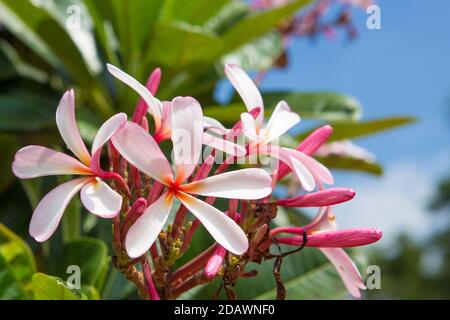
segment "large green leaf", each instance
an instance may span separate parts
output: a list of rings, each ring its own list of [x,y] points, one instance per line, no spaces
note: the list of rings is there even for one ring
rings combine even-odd
[[[75,293],[70,290],[61,279],[41,273],[37,273],[33,275],[32,282],[33,286],[34,296],[36,300],[79,300],[83,297]]]
[[[223,46],[222,40],[216,35],[203,29],[203,28],[180,23],[158,22],[154,29],[155,30],[152,38],[147,56],[147,62],[154,64],[160,64],[180,68],[184,65],[195,63],[207,64],[213,62],[215,57],[219,55]]]
[[[151,35],[154,24],[158,19],[163,2],[158,0],[136,0],[132,1],[122,0],[112,0],[110,6],[111,14],[113,15],[112,19],[114,30],[119,41],[121,52],[125,59],[124,64],[127,70],[133,73],[140,68],[136,68],[140,63],[140,58],[146,49],[146,43],[149,39],[149,35]]]
[[[282,268],[284,268],[284,283],[287,295],[287,299],[291,300],[326,299],[341,299],[347,295],[347,291],[342,282],[342,281],[334,267],[330,262],[323,263],[308,271],[302,274],[297,274],[298,262],[290,261],[283,262]],[[276,296],[276,289],[271,289],[256,296],[254,299],[274,299]],[[355,255],[351,256],[360,270],[365,264],[362,258]],[[320,254],[317,249],[313,249],[316,254]],[[310,256],[308,257],[304,257],[304,259],[313,258]],[[322,260],[323,256],[318,259]]]
[[[405,125],[410,124],[416,121],[415,117],[400,116],[398,117],[390,117],[372,120],[357,122],[340,122],[331,124],[334,130],[332,135],[328,141],[330,142],[335,141],[341,140],[358,138],[369,135],[395,128],[401,126]],[[310,131],[306,133],[299,136],[301,140],[306,137],[306,136],[313,131]]]
[[[33,4],[33,2],[28,0],[19,1],[11,0],[0,0],[5,8],[1,10],[7,11],[14,15],[22,26],[27,31],[18,32],[17,35],[29,33],[33,34],[42,44],[46,48],[58,59],[85,91],[92,101],[104,115],[108,115],[111,111],[111,106],[107,99],[103,88],[97,81],[95,77],[88,68],[79,49],[66,31],[46,9]]]
[[[14,156],[15,152],[19,149],[20,145],[18,137],[12,134],[8,134],[0,133],[0,147],[2,151],[2,155],[0,159],[0,192],[1,192],[8,188],[15,180],[15,178],[12,173],[11,166]]]
[[[29,298],[31,295],[31,289],[30,285],[32,276],[36,271],[36,267],[33,255],[29,247],[20,237],[15,234],[4,225],[0,223],[0,284],[0,299],[10,296],[9,298]]]
[[[236,122],[240,120],[240,114],[247,111],[243,103],[233,103],[228,105],[222,106],[212,106],[204,108],[203,112],[205,116],[213,117],[221,122],[225,125],[230,126]]]
[[[12,93],[0,95],[0,130],[23,131],[33,131],[51,128],[55,127],[55,110],[58,102],[53,98],[28,91],[12,91]]]
[[[265,116],[267,120],[270,117],[274,108],[279,101],[284,100],[289,104],[291,108],[303,118],[310,118],[330,121],[357,120],[361,114],[361,106],[357,100],[351,97],[336,93],[322,92],[271,92],[262,94],[265,106]],[[238,121],[240,113],[245,112],[246,108],[242,102],[236,102],[225,106],[213,106],[205,108],[204,112],[206,116],[214,117],[225,124],[231,125]]]
[[[60,276],[67,276],[66,271],[67,267],[71,265],[76,265],[80,267],[81,275],[81,284],[94,286],[100,289],[103,285],[106,275],[109,262],[108,255],[108,249],[106,245],[102,240],[87,237],[83,237],[78,239],[70,241],[64,245],[64,257],[60,269]]]
[[[358,120],[361,116],[361,105],[355,98],[337,93],[329,92],[269,92],[263,94],[264,104],[268,109],[266,115],[269,116],[274,107],[279,101],[284,100],[288,103],[290,107],[302,117],[306,118],[323,119],[321,120],[331,121]]]
[[[3,70],[0,74],[0,81],[2,81],[10,79],[16,76],[17,74],[13,64],[2,48],[0,46],[0,70]]]
[[[303,7],[310,2],[310,0],[295,0],[283,5],[261,12],[253,13],[240,20],[225,32],[223,36],[224,42],[224,49],[226,53],[234,50],[264,35],[272,30],[285,19],[294,15],[296,11]]]
[[[22,286],[18,280],[15,276],[11,267],[0,252],[0,300],[6,300],[21,299],[25,297],[25,293]]]
[[[229,0],[199,0],[185,1],[181,4],[179,0],[166,0],[164,3],[164,7],[161,13],[160,19],[166,21],[182,21],[194,25],[202,25],[217,13],[223,7],[231,1]]]
[[[320,162],[330,169],[337,169],[344,170],[359,171],[369,173],[374,175],[379,176],[383,174],[383,170],[380,164],[373,162],[351,157],[345,156],[334,155],[330,155],[325,157],[316,157]]]
[[[287,294],[286,299],[328,299],[341,298],[346,295],[346,289],[336,271],[330,262],[316,248],[305,248],[300,252],[289,256],[283,259],[281,270],[281,278],[286,288]],[[275,299],[276,295],[276,284],[273,274],[273,260],[264,262],[260,265],[254,264],[249,264],[246,269],[248,271],[255,269],[258,273],[256,277],[247,279],[243,278],[238,280],[235,289],[238,299]],[[214,291],[220,285],[216,280],[212,285],[206,286],[193,295],[192,299],[210,299]],[[361,258],[355,259],[357,255],[355,252],[352,256],[360,270],[363,264]]]
[[[218,72],[223,75],[224,63],[230,63],[236,64],[247,70],[264,70],[269,69],[277,58],[281,55],[284,50],[280,33],[274,32],[266,35],[250,43],[243,46],[237,50],[223,57],[218,67]]]

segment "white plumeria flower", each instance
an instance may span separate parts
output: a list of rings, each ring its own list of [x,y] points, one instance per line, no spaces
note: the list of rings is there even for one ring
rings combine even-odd
[[[56,112],[56,120],[58,129],[67,147],[79,160],[60,152],[45,147],[32,145],[22,148],[16,153],[12,168],[15,175],[20,178],[25,179],[54,175],[80,175],[84,177],[71,180],[60,185],[45,195],[34,210],[29,229],[31,236],[40,242],[46,241],[55,231],[70,200],[80,191],[81,200],[86,209],[98,216],[105,218],[112,218],[118,214],[122,205],[122,197],[100,179],[106,174],[100,169],[99,160],[102,147],[120,127],[126,123],[127,117],[123,112],[112,117],[101,126],[96,135],[92,146],[91,155],[88,151],[82,139],[77,126],[75,116],[75,105],[74,90],[69,90],[63,95]]]
[[[245,135],[250,140],[248,151],[249,154],[265,154],[277,158],[288,166],[297,176],[303,188],[307,191],[313,190],[316,186],[316,182],[329,184],[333,184],[333,178],[329,170],[324,166],[313,158],[297,150],[277,146],[272,142],[300,122],[300,118],[296,113],[292,112],[288,104],[284,101],[280,101],[275,108],[268,122],[264,126],[264,106],[262,97],[258,89],[255,84],[247,74],[241,68],[236,65],[230,64],[225,64],[225,73],[232,84],[243,100],[248,112],[258,107],[260,111],[256,119],[249,113],[241,113],[242,128]]]
[[[173,172],[170,164],[151,135],[139,126],[133,123],[129,122],[113,136],[112,142],[121,155],[132,165],[155,180],[166,186],[167,190],[163,195],[146,209],[129,230],[126,236],[125,245],[128,254],[132,259],[143,255],[151,246],[164,226],[172,206],[174,197],[178,198],[187,209],[196,216],[218,243],[231,252],[237,254],[242,254],[248,249],[248,240],[245,234],[235,221],[222,212],[210,205],[192,196],[196,195],[238,199],[258,199],[268,196],[271,192],[271,177],[263,169],[244,169],[212,176],[205,179],[189,183],[183,183],[192,174],[201,155],[204,125],[201,107],[195,99],[188,97],[177,97],[172,101],[171,116],[172,137],[176,175]],[[178,132],[182,132],[185,139],[179,139]]]
[[[170,118],[172,106],[171,101],[164,101],[162,102],[153,96],[149,90],[130,75],[116,67],[110,64],[107,64],[108,71],[115,77],[127,85],[139,94],[142,99],[148,104],[148,113],[154,118],[155,128],[154,139],[158,142],[171,138],[171,122]],[[217,137],[204,131],[203,134],[203,144],[207,145],[224,152],[236,156],[244,156],[246,152],[245,148],[229,141]],[[203,127],[221,135],[225,135],[228,131],[220,122],[212,118],[203,116]]]

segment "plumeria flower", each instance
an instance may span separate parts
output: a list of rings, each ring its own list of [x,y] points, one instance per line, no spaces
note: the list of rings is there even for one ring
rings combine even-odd
[[[204,125],[202,111],[199,103],[195,99],[188,97],[177,97],[172,101],[171,116],[171,127],[174,156],[175,174],[172,169],[170,164],[151,135],[141,127],[133,123],[129,122],[113,136],[112,142],[120,154],[132,165],[155,180],[164,185],[167,189],[155,202],[150,205],[131,227],[126,235],[125,246],[128,254],[132,259],[143,255],[150,247],[156,239],[166,222],[175,197],[193,214],[197,217],[217,242],[232,253],[243,254],[248,249],[248,240],[245,234],[235,221],[219,210],[193,196],[194,195],[239,199],[258,199],[268,196],[271,192],[271,177],[264,170],[255,168],[239,170],[216,175],[189,183],[184,183],[192,174],[201,155]],[[183,133],[184,139],[179,139],[179,132]]]
[[[34,210],[29,229],[31,236],[40,242],[46,241],[55,231],[70,200],[80,191],[81,200],[85,208],[96,215],[105,218],[112,218],[118,214],[122,205],[122,197],[100,178],[112,177],[101,169],[99,163],[102,147],[111,137],[114,133],[126,123],[126,114],[120,113],[112,117],[101,126],[94,139],[90,154],[80,136],[75,117],[75,105],[74,90],[69,90],[62,97],[56,111],[56,123],[62,138],[68,148],[79,160],[65,154],[45,147],[33,145],[22,148],[16,153],[12,168],[15,175],[22,179],[26,179],[54,175],[78,175],[83,176],[63,183],[45,195]]]
[[[300,117],[292,111],[285,101],[280,101],[275,108],[268,122],[264,126],[264,106],[262,97],[258,89],[255,84],[247,74],[237,65],[227,64],[225,67],[225,73],[243,100],[248,110],[248,112],[241,114],[241,119],[243,131],[246,136],[250,141],[248,148],[248,154],[264,154],[269,155],[278,159],[287,165],[297,176],[303,188],[307,191],[313,190],[317,183],[333,184],[333,178],[329,170],[315,159],[300,151],[288,148],[280,147],[272,143],[276,139],[293,127],[300,121]],[[251,113],[248,113],[258,107],[260,111],[255,119]]]
[[[155,130],[153,137],[157,143],[171,138],[171,117],[172,102],[168,101],[164,101],[162,102],[155,98],[149,90],[135,79],[131,76],[118,68],[108,63],[107,67],[109,72],[115,77],[137,92],[148,106],[148,112],[154,119]],[[217,137],[207,132],[203,132],[203,144],[207,145],[224,152],[236,156],[243,156],[246,152],[243,147],[226,140]],[[203,116],[203,128],[209,129],[213,132],[223,135],[229,131],[218,121],[212,118]],[[154,79],[149,79],[149,81],[157,81]]]
[[[283,228],[278,228],[271,231],[271,237],[282,232],[287,232],[301,235],[305,231],[307,235],[306,246],[318,248],[331,262],[340,276],[347,289],[352,296],[356,298],[361,298],[360,290],[365,288],[362,278],[357,268],[349,256],[342,248],[352,247],[366,245],[378,241],[382,236],[381,230],[374,228],[359,228],[339,230],[337,228],[336,219],[331,207],[322,207],[313,221],[309,224],[303,227]],[[300,246],[303,244],[303,236],[296,236],[284,238],[277,238],[278,243]]]

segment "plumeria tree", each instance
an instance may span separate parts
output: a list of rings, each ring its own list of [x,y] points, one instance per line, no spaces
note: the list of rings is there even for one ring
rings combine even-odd
[[[20,179],[33,210],[13,197],[11,208],[32,213],[28,228],[14,228],[33,248],[4,225],[0,223],[0,268],[9,276],[0,290],[0,298],[75,299],[124,298],[138,296],[148,299],[205,298],[331,298],[347,293],[358,299],[365,286],[360,271],[365,263],[358,250],[348,249],[373,243],[381,238],[381,231],[375,228],[338,229],[332,206],[353,199],[355,191],[335,185],[330,169],[360,170],[371,174],[381,174],[381,168],[372,155],[348,140],[410,122],[411,118],[401,117],[360,121],[361,106],[354,98],[335,93],[315,92],[260,92],[257,84],[269,69],[286,65],[286,52],[291,36],[309,36],[332,32],[321,19],[333,1],[311,3],[303,0],[274,2],[205,1],[197,0],[180,4],[175,1],[18,1],[0,0],[3,27],[0,57],[5,66],[0,97],[0,141],[6,148],[0,186],[5,194],[17,192],[23,197],[16,178]],[[225,77],[238,93],[227,106],[217,105],[213,93],[218,81]],[[327,121],[311,131],[293,135],[288,130],[298,126],[301,118]],[[59,284],[67,278],[71,265],[80,268],[80,286],[66,282],[61,292]],[[316,208],[315,217],[305,215],[302,208]],[[342,1],[343,14],[354,4]],[[258,72],[253,80],[244,69]],[[347,24],[341,19],[333,28]],[[56,105],[56,127],[53,119]]]

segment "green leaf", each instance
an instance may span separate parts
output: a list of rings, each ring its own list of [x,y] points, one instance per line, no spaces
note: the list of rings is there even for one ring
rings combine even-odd
[[[240,114],[247,111],[243,103],[233,103],[225,106],[219,105],[207,107],[202,110],[205,116],[213,117],[218,120],[224,124],[229,126],[240,120]]]
[[[332,135],[328,141],[329,142],[341,140],[358,138],[380,132],[395,128],[401,126],[405,125],[410,124],[416,121],[415,117],[400,116],[398,117],[392,117],[384,118],[373,120],[357,122],[345,122],[333,123],[331,124],[334,130]],[[314,130],[311,130],[310,132],[300,135],[300,139],[304,138]]]
[[[22,32],[16,32],[15,35],[32,34],[40,41],[44,48],[48,49],[63,65],[86,92],[98,109],[103,115],[107,115],[112,111],[103,88],[98,82],[87,66],[79,49],[65,30],[45,8],[34,5],[32,1],[26,0],[21,1],[9,0],[2,0],[4,10],[15,16],[16,20],[22,27]]]
[[[330,155],[325,157],[316,157],[317,160],[330,169],[337,169],[344,170],[359,171],[369,173],[377,176],[381,176],[383,174],[383,170],[380,164],[373,162],[368,161],[361,159],[345,156],[334,155]]]
[[[0,81],[8,80],[15,77],[17,74],[13,64],[2,48],[0,46],[0,70],[3,70],[0,74]]]
[[[310,0],[296,0],[288,3],[288,4],[274,8],[261,12],[254,13],[240,20],[224,33],[224,49],[226,52],[230,52],[260,37],[274,29],[280,23],[287,18],[294,15],[296,11],[300,9],[310,2]]]
[[[25,297],[25,293],[19,281],[15,276],[11,267],[0,252],[0,300],[6,300],[21,299]]]
[[[3,285],[0,285],[0,300],[3,294],[11,295],[15,292],[16,298],[26,298],[31,296],[31,289],[30,284],[32,275],[36,272],[36,267],[34,258],[31,250],[24,240],[15,234],[4,225],[0,223],[0,283],[4,281],[9,283],[7,287],[5,284],[5,291],[2,290]],[[10,290],[6,288],[10,286]],[[12,280],[16,281],[13,284]],[[19,286],[20,290],[16,288]]]
[[[14,156],[15,152],[19,149],[20,146],[18,137],[14,135],[10,134],[6,134],[0,133],[0,148],[2,151],[2,155],[0,158],[0,192],[5,190],[16,180],[12,173],[11,166]]]
[[[325,262],[322,254],[316,249],[312,249],[314,253],[307,256],[303,257],[304,261],[308,258],[309,262],[303,261],[303,265],[316,264],[316,266],[302,273],[297,272],[299,268],[302,268],[300,262],[293,259],[283,261],[282,269],[283,268],[282,276],[283,282],[285,286],[287,295],[286,298],[290,300],[333,299],[341,299],[347,295],[347,291],[335,269],[329,261]],[[258,300],[267,299],[274,299],[276,296],[276,290],[274,288],[261,293],[253,298]],[[354,254],[352,258],[360,271],[365,264],[360,256],[359,260]],[[315,257],[312,255],[321,255]],[[323,261],[321,264],[319,261]]]
[[[267,109],[266,116],[270,116],[273,109],[280,100],[285,100],[294,111],[304,118],[311,118],[329,121],[357,121],[361,116],[362,108],[360,104],[355,98],[337,93],[327,92],[270,92],[268,93],[263,93],[263,97],[264,103]]]
[[[81,231],[81,201],[77,198],[73,198],[70,202],[65,211],[61,222],[62,226],[63,242],[67,242],[71,241],[80,237]]]
[[[279,101],[284,100],[288,103],[291,108],[303,118],[311,118],[325,120],[329,121],[358,120],[361,114],[361,106],[357,100],[351,97],[336,93],[322,92],[269,92],[262,94],[265,107],[265,116],[267,120],[270,117],[274,108]],[[204,110],[205,115],[213,117],[222,122],[229,125],[234,123],[239,120],[240,113],[245,112],[246,108],[242,102],[234,102],[225,106],[216,106],[206,107]]]
[[[199,63],[204,64],[210,63],[220,54],[223,44],[221,39],[214,34],[200,27],[192,26],[187,24],[177,23],[158,22],[155,27],[155,30],[150,45],[146,61],[155,64],[160,64],[180,68],[187,64]]]
[[[223,74],[224,65],[227,63],[237,64],[246,70],[265,70],[271,67],[276,59],[281,55],[284,49],[283,46],[281,36],[277,31],[266,35],[250,43],[243,46],[237,50],[223,57],[218,67],[218,73]]]
[[[88,300],[101,300],[101,297],[98,291],[95,287],[91,286],[82,286],[81,291],[84,296]]]
[[[41,273],[37,273],[33,275],[32,280],[33,288],[34,292],[34,296],[36,300],[81,300],[81,294],[80,296],[71,291],[65,284],[61,279]]]
[[[228,0],[199,0],[185,1],[181,3],[177,0],[166,0],[164,3],[164,7],[161,13],[161,20],[168,21],[174,21],[185,22],[194,25],[202,25],[221,10],[226,5],[231,2]]]
[[[64,247],[64,257],[63,262],[60,268],[60,276],[67,275],[66,272],[67,267],[71,265],[76,265],[80,267],[81,273],[81,283],[84,285],[89,285],[94,286],[100,290],[103,285],[109,264],[108,249],[106,245],[102,240],[87,237],[83,237],[68,242]]]
[[[27,131],[34,131],[51,128],[55,127],[55,111],[57,104],[57,100],[47,96],[34,93],[30,91],[24,92],[20,91],[12,92],[5,95],[0,95],[0,130],[12,130],[16,131],[20,130]]]
[[[125,65],[129,71],[135,71],[140,62],[140,58],[145,50],[147,41],[150,41],[149,36],[152,32],[153,27],[159,16],[163,2],[158,0],[135,0],[131,1],[123,0],[112,0],[110,6],[112,10],[113,19],[112,19],[114,30],[119,41],[121,52],[125,58]]]
[[[109,2],[107,1],[84,0],[84,3],[91,17],[92,21],[94,25],[94,29],[97,36],[98,41],[97,41],[103,50],[109,61],[111,63],[115,65],[119,65],[118,58],[115,51],[115,44],[112,33],[107,31],[108,10],[103,6],[108,6]]]
[[[347,292],[338,274],[332,265],[322,253],[315,248],[306,248],[299,252],[283,259],[281,270],[281,278],[286,288],[287,294],[286,299],[330,299],[341,298],[345,296]],[[274,260],[265,261],[260,265],[254,263],[250,264],[246,267],[246,272],[254,269],[258,271],[257,277],[239,279],[234,289],[237,295],[238,299],[275,299],[276,295],[276,284],[273,274],[273,266]],[[210,299],[213,293],[220,284],[217,280],[211,285],[204,286],[198,293],[193,295],[192,299]],[[363,259],[357,256],[355,251],[351,255],[360,270],[363,264]],[[287,247],[283,250],[289,250]]]

